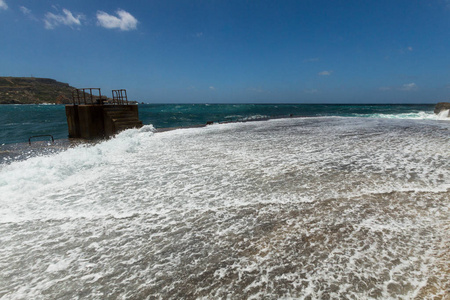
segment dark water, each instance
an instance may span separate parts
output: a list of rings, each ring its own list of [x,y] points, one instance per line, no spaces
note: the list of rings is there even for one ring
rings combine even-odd
[[[146,104],[139,106],[139,116],[145,125],[151,124],[156,128],[179,127],[201,125],[207,122],[230,122],[272,117],[307,116],[328,116],[386,118],[415,119],[432,119],[436,117],[433,113],[434,105],[338,105],[284,104],[183,104]],[[67,139],[68,132],[64,105],[1,105],[0,110],[0,144],[27,143],[29,137],[39,135],[52,135],[56,139]],[[48,141],[49,137],[45,137],[40,139]]]

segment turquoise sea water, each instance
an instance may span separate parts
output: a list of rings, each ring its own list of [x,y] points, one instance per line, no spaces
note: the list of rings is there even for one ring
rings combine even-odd
[[[147,104],[139,106],[139,116],[145,125],[152,124],[155,128],[184,127],[204,124],[208,122],[219,122],[242,121],[261,118],[299,116],[315,117],[328,116],[351,117],[388,118],[413,119],[432,119],[437,117],[433,114],[434,105],[328,105],[290,104],[167,104]],[[0,144],[26,143],[31,136],[48,134],[53,135],[55,139],[66,139],[68,134],[64,105],[1,105],[0,110]]]

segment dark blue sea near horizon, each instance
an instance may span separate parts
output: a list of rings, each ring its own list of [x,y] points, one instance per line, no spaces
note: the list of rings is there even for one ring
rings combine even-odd
[[[384,104],[370,105],[302,104],[140,104],[139,109],[139,116],[144,125],[152,125],[156,128],[189,127],[213,122],[217,123],[243,121],[266,118],[297,116],[304,117],[324,117],[328,116],[347,117],[410,119],[437,119],[433,112],[434,104],[396,104],[388,105]],[[64,105],[0,105],[0,144],[26,143],[29,137],[39,135],[51,135],[56,139],[67,139],[68,132]]]

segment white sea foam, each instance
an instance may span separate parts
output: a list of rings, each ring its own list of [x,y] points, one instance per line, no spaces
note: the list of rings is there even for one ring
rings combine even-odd
[[[420,111],[420,112],[401,113],[393,114],[384,114],[380,113],[376,114],[355,114],[355,116],[362,117],[374,118],[393,119],[399,119],[422,120],[450,120],[448,117],[448,111],[446,115],[442,112],[439,114],[435,114],[431,112]]]
[[[450,120],[450,113],[449,115],[450,110],[443,110],[437,115],[437,119],[442,120]]]
[[[260,299],[264,297],[286,299],[356,298],[411,299],[445,295],[449,288],[450,203],[449,122],[347,118],[308,118],[216,125],[199,128],[183,129],[154,134],[152,127],[124,131],[115,138],[93,146],[82,146],[59,153],[0,166],[0,299],[90,298],[95,299],[114,298],[197,298],[201,299],[232,298]]]

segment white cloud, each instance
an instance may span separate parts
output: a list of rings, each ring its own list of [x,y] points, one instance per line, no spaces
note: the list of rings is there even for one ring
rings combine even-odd
[[[20,6],[20,8],[21,12],[25,15],[29,15],[31,14],[31,10],[23,6]]]
[[[31,10],[24,6],[20,6],[19,8],[22,13],[30,19],[34,21],[39,21],[38,18],[36,18],[33,14]]]
[[[329,71],[325,70],[326,71],[319,72],[318,75],[323,76],[329,76],[331,75],[333,71]]]
[[[417,89],[417,85],[414,83],[410,83],[402,85],[402,87],[400,87],[400,90],[406,91],[410,91],[415,90]]]
[[[7,10],[8,8],[8,6],[4,0],[0,0],[0,10],[3,9],[3,10]]]
[[[217,89],[213,86],[210,86],[209,88],[210,90],[214,90]]]
[[[76,26],[80,26],[81,24],[81,19],[83,19],[83,15],[77,15],[75,18],[73,15],[69,10],[65,9],[63,9],[63,11],[64,15],[60,14],[55,14],[48,12],[45,16],[44,22],[45,24],[45,28],[48,29],[53,29],[58,26],[61,25],[66,25],[70,27]]]
[[[382,91],[393,91],[397,90],[404,91],[413,91],[418,89],[417,85],[414,83],[407,83],[409,84],[404,84],[400,86],[385,86],[379,87],[379,90]]]
[[[98,11],[97,14],[98,25],[108,29],[112,29],[117,28],[123,31],[135,30],[137,27],[138,20],[133,16],[129,13],[123,10],[119,9],[116,13],[118,17],[114,16],[102,11]]]
[[[405,55],[406,53],[413,52],[413,50],[414,50],[412,46],[407,46],[409,47],[402,48],[398,50],[398,53],[402,55]]]

